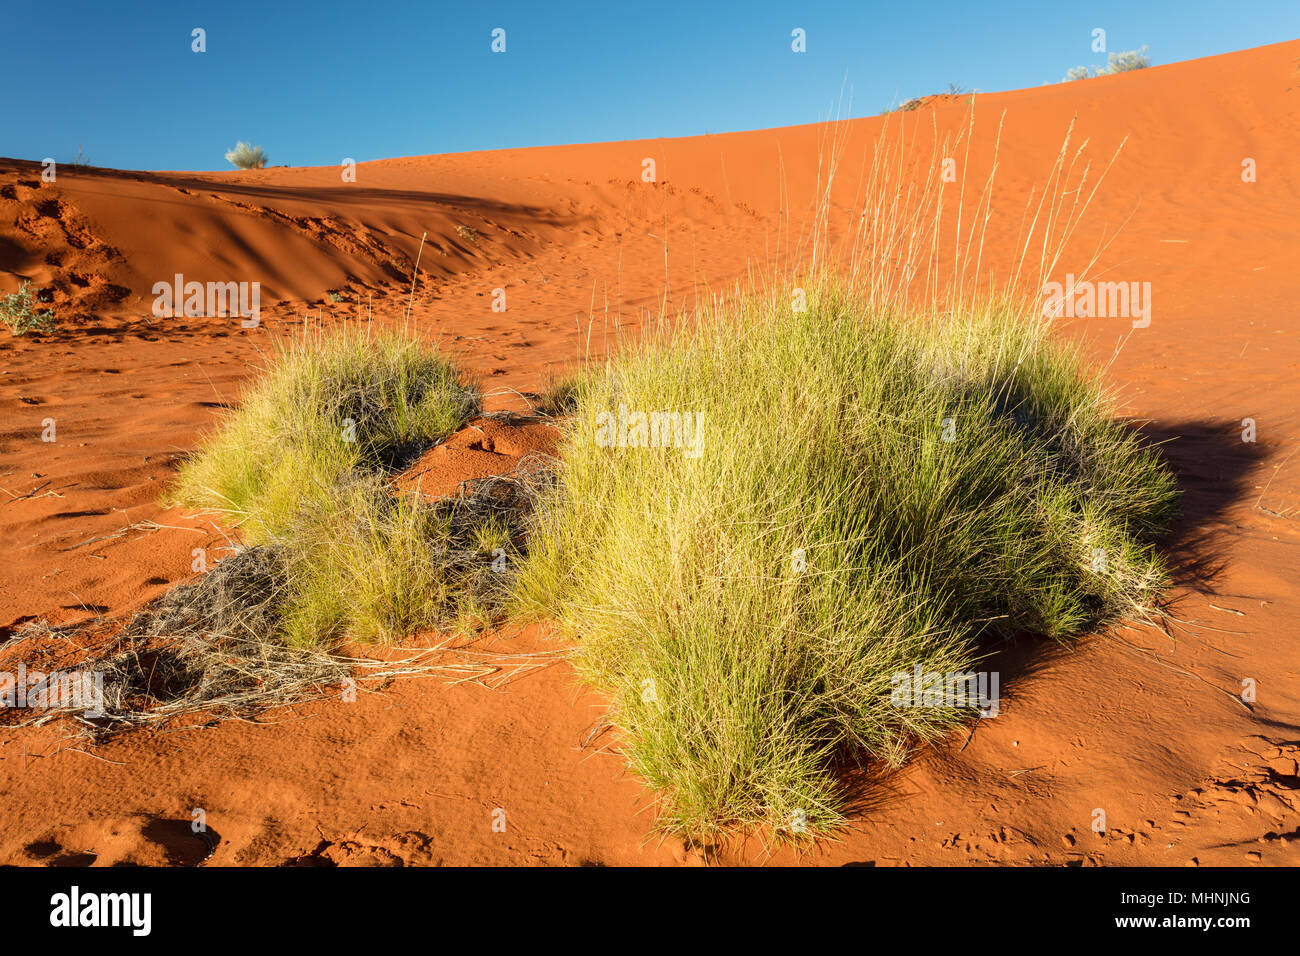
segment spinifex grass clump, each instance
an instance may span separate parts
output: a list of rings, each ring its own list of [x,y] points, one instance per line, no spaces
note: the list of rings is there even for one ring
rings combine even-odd
[[[265,373],[244,393],[239,409],[228,416],[198,455],[182,465],[176,495],[183,503],[227,511],[237,518],[246,541],[255,543],[287,531],[306,503],[327,498],[355,475],[392,473],[427,448],[447,437],[481,408],[476,388],[462,382],[457,369],[448,361],[407,336],[346,331],[329,337],[315,335],[278,349]]]
[[[508,601],[514,561],[522,543],[524,523],[543,473],[473,482],[455,497],[430,500],[417,493],[396,494],[386,480],[361,477],[338,487],[332,494],[307,502],[286,534],[288,597],[281,629],[289,643],[308,646],[338,633],[359,642],[381,642],[433,626],[459,626],[467,631],[487,621]]]
[[[406,463],[446,437],[480,409],[479,394],[448,361],[410,337],[346,332],[327,337],[315,335],[278,351],[268,367],[201,450],[182,466],[176,496],[181,503],[228,512],[236,519],[246,544],[277,549],[274,624],[282,640],[304,646],[342,638],[364,641],[385,641],[455,618],[475,615],[495,592],[479,571],[489,566],[495,547],[513,547],[519,521],[513,512],[492,510],[484,493],[473,492],[438,502],[396,491],[390,479]]]
[[[756,823],[789,833],[822,831],[841,820],[846,796],[832,767],[846,755],[899,762],[909,741],[933,737],[972,714],[953,707],[894,706],[890,699],[895,674],[971,672],[982,633],[1032,631],[1061,638],[1119,619],[1151,612],[1166,576],[1150,542],[1175,503],[1175,483],[1156,455],[1110,415],[1103,389],[1069,350],[1048,344],[1031,311],[993,307],[957,318],[902,313],[825,285],[812,295],[806,311],[754,300],[713,310],[610,361],[581,384],[562,450],[558,485],[544,504],[517,587],[523,604],[557,617],[580,641],[579,666],[587,679],[609,693],[632,767],[663,797],[663,825],[698,837]]]

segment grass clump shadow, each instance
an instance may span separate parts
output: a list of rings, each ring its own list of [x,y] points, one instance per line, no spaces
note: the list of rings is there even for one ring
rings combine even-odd
[[[843,822],[847,796],[834,769],[846,757],[899,765],[912,742],[936,737],[973,714],[963,706],[896,706],[897,675],[971,673],[981,635],[1029,630],[1062,639],[1117,620],[1154,614],[1166,574],[1152,542],[1176,502],[1175,481],[1158,456],[1112,415],[1106,392],[1070,349],[1047,343],[1042,320],[1009,304],[927,316],[877,304],[833,282],[823,282],[800,312],[783,302],[751,299],[706,310],[697,320],[651,336],[568,391],[572,405],[555,484],[542,501],[515,592],[522,609],[555,618],[579,641],[577,663],[584,678],[608,694],[631,767],[661,796],[661,827],[701,840],[757,825],[788,837],[824,833]]]

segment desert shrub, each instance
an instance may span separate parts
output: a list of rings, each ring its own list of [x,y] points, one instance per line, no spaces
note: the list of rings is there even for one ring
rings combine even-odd
[[[1107,65],[1091,68],[1081,66],[1069,69],[1065,77],[1066,82],[1092,77],[1108,75],[1149,67],[1151,64],[1147,52],[1148,47],[1144,45],[1140,50],[1117,52],[1110,52]]]
[[[226,160],[239,169],[259,169],[265,167],[269,159],[261,146],[253,146],[240,140],[234,148],[225,153]]]
[[[1109,54],[1107,66],[1099,69],[1098,74],[1112,74],[1150,67],[1150,60],[1147,54],[1147,48],[1145,44],[1140,50],[1120,52],[1113,52]]]
[[[54,312],[48,309],[38,310],[33,308],[34,297],[28,282],[24,281],[16,292],[0,296],[0,320],[10,331],[12,336],[21,336],[32,331],[47,333],[55,331]]]
[[[790,834],[821,832],[841,821],[846,795],[834,768],[845,756],[900,763],[910,741],[934,737],[971,715],[960,707],[894,707],[890,692],[897,674],[967,674],[978,660],[980,636],[1032,631],[1062,639],[1121,618],[1152,613],[1166,576],[1151,541],[1175,502],[1175,483],[1157,455],[1112,416],[1105,392],[1070,349],[1049,344],[1034,310],[1004,304],[938,316],[883,306],[824,282],[804,310],[756,299],[718,308],[615,357],[569,393],[575,409],[561,447],[557,484],[541,505],[515,592],[522,609],[557,619],[579,644],[578,666],[585,679],[608,694],[631,767],[662,795],[661,825],[697,837],[757,824]],[[639,413],[679,412],[700,429],[670,433],[674,447],[642,447]],[[617,444],[626,418],[628,447]]]

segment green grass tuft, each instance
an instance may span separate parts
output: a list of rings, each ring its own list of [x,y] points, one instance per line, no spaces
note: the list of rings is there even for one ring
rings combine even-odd
[[[230,512],[239,522],[246,541],[255,544],[286,532],[306,502],[322,500],[353,475],[392,473],[432,445],[444,439],[481,409],[477,387],[462,383],[459,371],[449,362],[412,339],[390,334],[371,335],[347,330],[332,337],[309,339],[278,349],[265,373],[246,390],[240,406],[181,468],[175,494],[179,503]]]
[[[570,373],[560,376],[550,374],[542,389],[531,402],[534,413],[548,417],[557,417],[571,414],[575,409],[577,392],[583,381],[583,373]]]
[[[277,609],[285,640],[306,646],[341,637],[361,641],[388,641],[476,610],[475,599],[486,588],[465,588],[492,559],[467,542],[488,519],[466,501],[433,502],[396,492],[390,480],[397,471],[481,410],[478,388],[464,381],[454,365],[410,337],[346,331],[328,336],[312,336],[277,350],[268,367],[199,450],[182,465],[173,495],[175,503],[227,512],[238,525],[247,544],[272,546],[282,552]]]
[[[308,503],[283,539],[288,544],[287,597],[282,633],[289,644],[309,647],[339,636],[363,643],[383,643],[432,627],[454,627],[468,632],[483,626],[506,601],[511,575],[502,572],[517,559],[520,522],[511,520],[510,510],[479,496],[429,500],[417,493],[396,494],[386,481],[366,477],[338,487],[329,495]],[[506,555],[501,568],[493,567],[496,555]]]
[[[1166,575],[1152,542],[1177,500],[1174,481],[1159,457],[1113,416],[1103,388],[1070,348],[1050,344],[1032,309],[989,307],[958,318],[910,314],[868,304],[833,283],[822,283],[803,310],[750,299],[652,336],[565,391],[574,409],[560,452],[558,483],[543,503],[515,589],[520,608],[557,619],[579,642],[578,665],[585,679],[608,693],[630,764],[662,797],[662,827],[706,839],[738,827],[765,826],[788,838],[825,832],[843,821],[847,797],[835,768],[847,756],[900,764],[910,743],[942,734],[972,713],[955,707],[894,707],[890,690],[896,673],[970,673],[982,634],[1032,631],[1062,639],[1122,618],[1153,614]],[[680,411],[701,425],[698,447],[608,447],[609,416]]]

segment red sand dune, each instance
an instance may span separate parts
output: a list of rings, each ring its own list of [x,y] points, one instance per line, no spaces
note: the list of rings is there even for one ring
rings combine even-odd
[[[38,164],[0,159],[0,288],[10,292],[24,278],[49,291],[65,331],[49,337],[0,338],[0,635],[36,616],[58,621],[125,612],[190,576],[192,548],[222,546],[224,533],[208,519],[158,505],[179,455],[194,447],[221,404],[233,402],[273,336],[314,313],[402,318],[415,259],[420,263],[410,322],[451,349],[482,378],[492,407],[511,407],[560,368],[615,346],[617,329],[663,307],[684,309],[798,246],[832,137],[842,161],[830,202],[847,211],[858,197],[860,164],[887,121],[872,119],[713,136],[411,158],[361,164],[354,184],[331,167],[222,173],[139,173],[69,167],[43,185]],[[983,183],[1002,122],[989,250],[1006,262],[1031,188],[1042,185],[1072,118],[1086,156],[1102,166],[1127,138],[1067,252],[1086,261],[1105,239],[1095,276],[1153,283],[1151,327],[1106,318],[1063,321],[1064,334],[1081,335],[1134,417],[1151,420],[1185,488],[1185,513],[1170,547],[1199,566],[1183,574],[1177,637],[1133,629],[1062,648],[1020,642],[988,665],[1003,672],[1002,711],[869,788],[852,830],[802,859],[818,863],[1295,864],[1300,861],[1300,627],[1300,457],[1293,457],[1300,432],[1300,232],[1300,41],[1087,81],[976,97],[972,182]],[[128,734],[92,752],[66,748],[58,724],[0,735],[0,862],[196,862],[210,852],[188,829],[192,807],[205,808],[218,863],[678,863],[708,860],[713,850],[652,838],[649,802],[598,728],[602,704],[559,662],[496,688],[428,679],[400,681],[355,703],[327,700],[274,714],[267,723]],[[188,279],[261,281],[264,325],[250,331],[225,318],[154,319],[151,287],[178,272]],[[543,435],[463,433],[422,461],[421,485],[442,493],[546,443]],[[928,156],[930,136],[958,130],[970,107],[964,97],[890,117],[888,128]],[[497,648],[535,650],[551,645],[534,631],[497,636]],[[754,844],[721,852],[723,861],[767,859]],[[1236,698],[1247,678],[1259,686],[1252,711]],[[1255,419],[1258,442],[1241,442],[1242,419]],[[656,160],[657,184],[640,179],[645,157]],[[1091,832],[1095,808],[1106,810],[1107,834]],[[508,311],[492,312],[494,289],[506,289]],[[1243,159],[1256,161],[1257,182],[1242,182]],[[47,418],[56,420],[58,442],[40,441]],[[493,832],[494,809],[507,811],[506,832]]]

